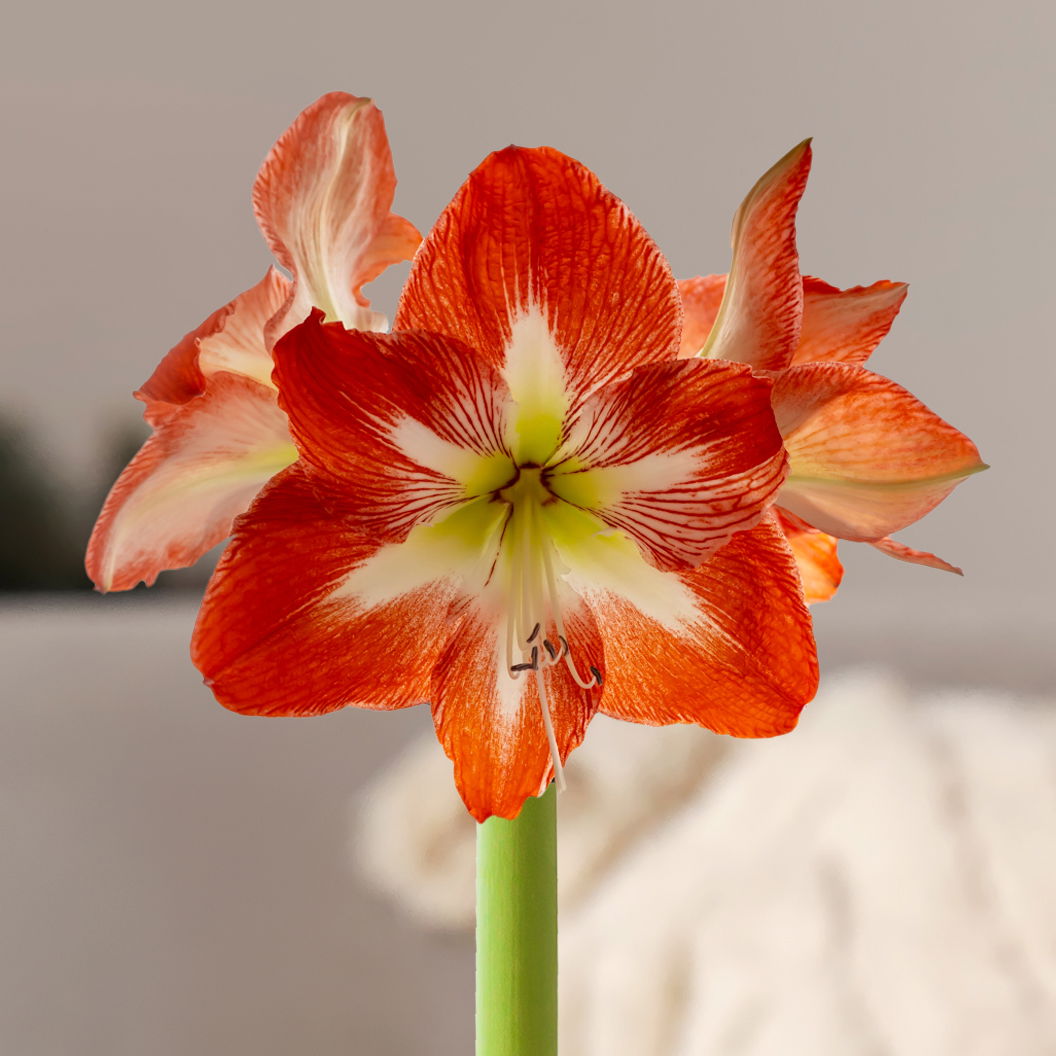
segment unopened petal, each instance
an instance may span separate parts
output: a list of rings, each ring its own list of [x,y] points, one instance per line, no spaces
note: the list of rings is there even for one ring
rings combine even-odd
[[[810,525],[842,539],[876,541],[918,520],[945,498],[959,482],[984,467],[974,444],[901,387],[860,367],[841,364],[811,364],[791,368],[777,379],[774,390],[774,409],[790,460],[790,476],[780,491],[780,504]]]
[[[154,434],[121,475],[108,496],[89,542],[86,565],[89,576],[101,591],[129,589],[141,581],[151,584],[160,571],[188,566],[230,533],[234,518],[244,511],[267,480],[297,458],[283,414],[277,404],[275,390],[244,377],[222,373],[209,377],[205,393],[187,402],[159,423]]]
[[[396,183],[391,154],[381,113],[372,101],[337,92],[325,95],[305,110],[277,142],[261,168],[253,189],[253,204],[261,229],[277,260],[293,275],[294,289],[285,313],[273,323],[270,334],[273,340],[305,318],[313,305],[323,310],[328,320],[340,321],[350,328],[381,329],[385,320],[372,311],[360,288],[391,264],[412,257],[421,239],[413,225],[390,212]]]
[[[795,236],[795,215],[808,178],[811,158],[810,142],[804,141],[787,154],[758,181],[740,207],[733,223],[733,258],[719,314],[700,353],[704,356],[746,363],[758,369],[780,370],[789,364],[799,340],[803,295]]]
[[[591,390],[644,363],[674,358],[679,346],[681,311],[677,289],[663,256],[630,212],[581,164],[551,148],[528,149],[512,147],[490,155],[471,175],[439,219],[415,259],[397,311],[395,329],[422,329],[448,335],[483,354],[499,370],[520,352],[510,345],[520,318],[541,316],[550,341],[560,354],[570,410]],[[535,342],[536,328],[525,332]]]

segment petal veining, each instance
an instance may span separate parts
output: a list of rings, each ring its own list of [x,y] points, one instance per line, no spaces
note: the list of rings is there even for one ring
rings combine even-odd
[[[774,390],[774,410],[790,459],[789,476],[780,493],[780,504],[812,526],[842,539],[876,541],[924,516],[968,476],[984,468],[974,444],[897,384],[854,365],[825,363],[793,367],[776,379]]]
[[[386,542],[402,539],[415,525],[426,523],[472,496],[471,488],[502,481],[507,390],[500,373],[471,351],[440,335],[404,332],[386,335],[346,330],[338,324],[322,324],[318,312],[279,341],[274,350],[282,405],[289,411],[292,435],[307,466],[327,480],[344,513]]]
[[[789,364],[799,340],[803,301],[803,294],[795,237],[795,215],[805,188],[811,160],[810,140],[795,147],[760,178],[740,207],[733,222],[733,258],[720,309],[700,355],[745,363],[759,369],[780,370]]]
[[[371,605],[336,590],[378,547],[346,519],[334,514],[326,494],[297,464],[271,482],[240,521],[209,586],[194,633],[192,658],[222,705],[238,712],[266,715],[313,715],[351,705],[380,709],[401,708],[426,701],[430,695],[430,673],[444,641],[452,590],[443,579]]]
[[[208,378],[206,392],[179,407],[158,424],[153,435],[121,475],[108,496],[89,542],[86,566],[90,577],[101,591],[129,589],[141,581],[152,584],[160,571],[188,566],[229,534],[234,517],[243,512],[266,481],[297,458],[284,416],[277,404],[275,390],[238,375],[219,373]]]
[[[908,289],[905,283],[881,281],[866,287],[857,287],[841,290],[819,279],[805,276],[803,280],[804,292],[803,320],[799,343],[792,360],[792,365],[821,361],[863,364],[890,329],[905,299]]]
[[[617,718],[652,724],[688,722],[740,737],[764,737],[784,733],[795,726],[800,710],[813,697],[817,684],[817,664],[810,617],[804,602],[795,561],[780,530],[770,518],[738,536],[708,561],[693,569],[674,573],[691,600],[692,611],[673,625],[664,623],[619,596],[602,590],[587,595],[607,645],[605,690],[601,710]]]
[[[262,231],[277,260],[292,274],[295,283],[286,310],[274,321],[269,336],[273,340],[306,317],[313,305],[323,310],[328,320],[340,321],[349,327],[372,330],[385,328],[384,318],[371,311],[361,288],[391,263],[412,258],[421,238],[411,223],[390,212],[396,181],[382,114],[372,101],[337,92],[327,94],[303,111],[276,143],[261,168],[253,189],[253,205]]]
[[[701,562],[738,532],[758,523],[785,476],[785,456],[770,406],[770,383],[741,365],[696,359],[680,359],[635,369],[626,378],[597,390],[584,405],[549,471],[552,490],[559,497],[591,511],[611,527],[625,530],[662,568]]]
[[[474,171],[436,223],[416,257],[396,314],[395,329],[422,329],[448,335],[477,350],[499,369],[504,368],[515,324],[542,314],[551,341],[560,354],[572,409],[591,390],[640,364],[673,358],[679,348],[681,311],[677,289],[663,256],[622,202],[601,186],[595,175],[576,161],[549,148],[528,149],[513,147],[492,154]]]

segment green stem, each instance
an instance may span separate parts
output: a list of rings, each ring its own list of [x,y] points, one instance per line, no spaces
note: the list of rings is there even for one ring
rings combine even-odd
[[[493,818],[478,826],[477,857],[477,955],[476,1056],[557,1056],[557,897],[556,874],[556,793],[553,783],[542,797],[528,799],[516,820]]]

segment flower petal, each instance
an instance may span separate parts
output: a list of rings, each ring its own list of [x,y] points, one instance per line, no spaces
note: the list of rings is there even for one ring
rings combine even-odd
[[[842,580],[843,568],[837,556],[837,538],[812,528],[776,506],[775,513],[795,558],[807,603],[811,604],[832,599]]]
[[[296,458],[284,416],[277,404],[275,391],[250,379],[221,372],[207,379],[205,393],[177,408],[156,426],[156,431],[118,479],[105,502],[88,547],[86,565],[89,576],[101,591],[129,589],[142,580],[151,585],[160,571],[188,566],[229,534],[234,517],[243,512],[266,481]]]
[[[499,374],[476,354],[439,335],[407,333],[379,334],[345,330],[338,324],[322,324],[320,311],[277,343],[274,351],[281,403],[290,415],[291,431],[306,464],[328,481],[344,512],[365,530],[389,540],[402,538],[414,526],[480,492],[489,482],[499,487],[511,474],[509,458],[503,454],[505,384]]]
[[[372,311],[360,288],[394,262],[411,259],[422,237],[408,221],[390,212],[396,181],[382,115],[372,101],[336,91],[323,96],[301,114],[275,144],[261,168],[253,189],[253,206],[262,231],[277,260],[294,275],[294,289],[286,310],[272,325],[270,336],[273,340],[305,318],[313,305],[322,309],[330,321],[339,320],[352,329],[383,329],[384,319]]]
[[[793,364],[822,361],[863,364],[890,329],[905,299],[908,289],[906,284],[883,280],[866,287],[857,287],[841,290],[819,279],[805,276],[803,280],[804,304],[802,327],[799,343],[792,360]]]
[[[807,180],[811,159],[809,139],[791,150],[757,182],[738,210],[733,223],[733,258],[722,305],[700,355],[749,364],[758,369],[780,370],[789,364],[799,340],[803,298],[795,236],[795,214]]]
[[[678,285],[684,312],[682,338],[679,356],[685,358],[695,357],[701,353],[717,317],[726,286],[727,275],[707,275],[679,281]]]
[[[452,634],[436,667],[433,684],[433,716],[439,740],[454,763],[456,785],[470,813],[480,822],[491,816],[515,818],[527,797],[542,794],[554,773],[535,673],[528,671],[515,681],[506,668],[504,621],[470,603]],[[542,673],[555,737],[562,762],[580,744],[603,691],[599,688],[584,689],[576,684],[563,662],[546,669]],[[563,615],[572,653],[587,657],[602,672],[602,639],[589,609],[581,603]]]
[[[962,569],[929,552],[913,549],[889,537],[871,541],[871,545],[892,557],[904,561],[951,572],[958,575],[963,575]]]
[[[843,539],[875,541],[914,522],[935,507],[961,480],[984,467],[974,444],[897,384],[857,366],[828,363],[796,366],[776,379],[773,398],[775,414],[790,458],[790,474],[780,493],[780,504],[812,526]]]
[[[269,387],[273,363],[265,344],[264,329],[270,319],[285,303],[290,291],[290,283],[275,269],[271,267],[261,281],[212,314],[197,328],[186,335],[163,359],[153,374],[135,395],[147,404],[145,418],[155,426],[179,407],[205,392],[207,377],[220,371],[243,375]]]
[[[785,477],[786,459],[770,406],[771,384],[741,365],[696,359],[681,359],[637,368],[624,379],[600,388],[588,399],[568,435],[564,458],[549,471],[549,485],[556,495],[628,533],[661,568],[698,564],[738,532],[759,522]]]
[[[271,715],[313,715],[350,705],[381,709],[401,708],[428,700],[431,670],[445,637],[451,587],[442,582],[427,584],[372,605],[344,587],[351,575],[377,553],[379,546],[334,510],[299,463],[274,480],[238,523],[234,537],[211,580],[194,633],[191,656],[221,704],[240,713]]]
[[[501,370],[509,360],[536,359],[540,344],[556,349],[571,411],[590,389],[610,381],[637,365],[673,358],[679,346],[681,310],[676,286],[662,255],[631,213],[586,167],[550,148],[528,149],[512,147],[490,155],[471,175],[439,219],[415,259],[397,311],[395,329],[421,329],[446,334],[475,349]],[[536,322],[541,316],[545,333],[541,341]]]
[[[766,737],[786,732],[795,726],[800,710],[813,696],[817,686],[817,664],[810,617],[804,603],[795,562],[780,529],[771,518],[739,535],[709,560],[695,569],[665,574],[679,580],[693,608],[674,625],[646,615],[614,593],[589,597],[606,647],[606,678],[601,711],[616,718],[657,725],[686,721],[740,737]]]

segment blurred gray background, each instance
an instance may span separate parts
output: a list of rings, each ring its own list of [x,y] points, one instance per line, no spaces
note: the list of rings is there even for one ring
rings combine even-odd
[[[730,218],[753,181],[796,141],[815,136],[815,166],[798,222],[802,269],[843,287],[886,278],[910,282],[910,299],[871,363],[971,436],[992,468],[899,538],[964,566],[965,579],[895,562],[865,547],[841,547],[848,573],[837,601],[816,610],[820,647],[829,668],[866,657],[925,680],[1038,691],[1051,685],[1052,424],[1053,8],[1045,3],[725,4],[651,2],[379,4],[100,3],[23,5],[7,16],[0,55],[3,96],[3,364],[0,419],[60,518],[68,549],[80,550],[93,508],[137,434],[140,406],[129,396],[178,337],[261,276],[271,260],[249,209],[250,184],[271,143],[306,104],[333,88],[374,97],[384,110],[399,180],[395,209],[426,231],[471,167],[504,144],[550,144],[580,159],[630,205],[682,276],[727,270]],[[26,1056],[294,1051],[401,1053],[467,1049],[471,972],[466,941],[425,936],[360,888],[346,864],[347,810],[354,793],[429,716],[349,714],[281,726],[236,719],[217,708],[185,659],[194,602],[81,596],[76,601],[10,600],[0,608],[0,653],[5,671],[3,795],[0,1048]],[[42,538],[17,535],[13,498],[0,498],[8,560]],[[391,317],[405,266],[367,289]],[[375,998],[405,986],[411,1012],[394,1021]]]

